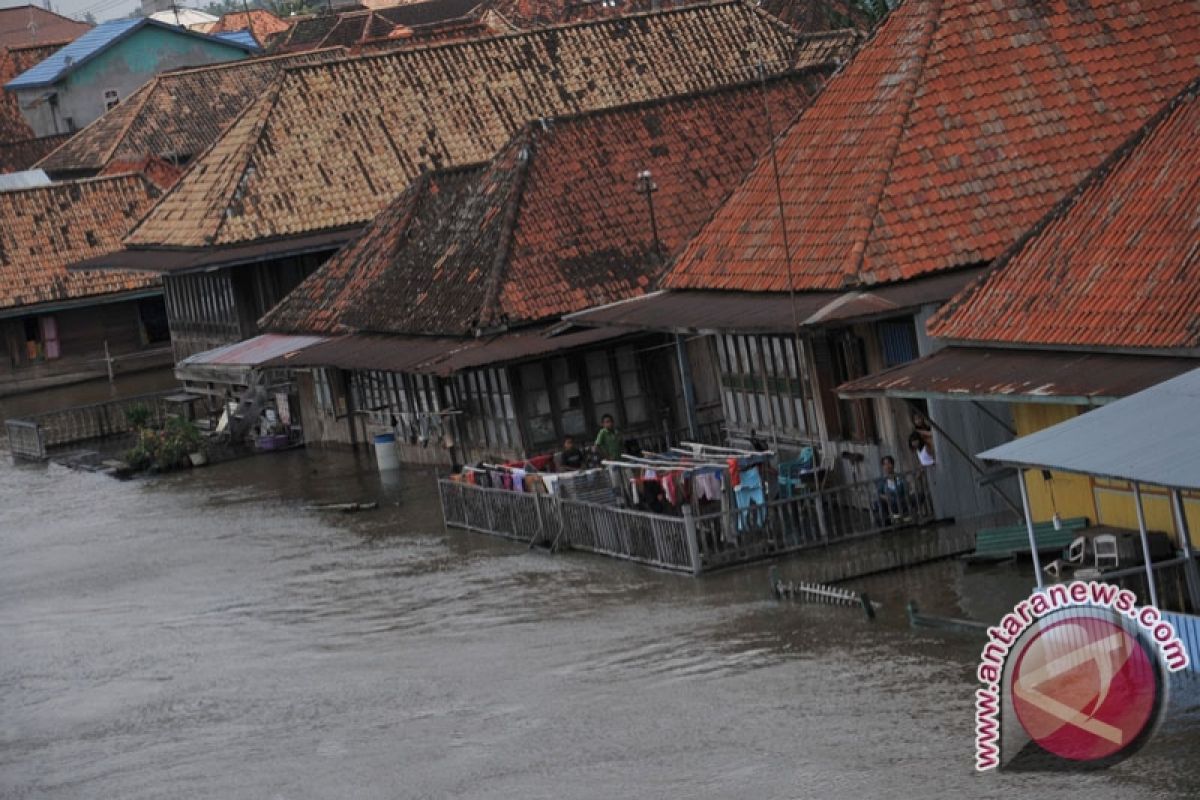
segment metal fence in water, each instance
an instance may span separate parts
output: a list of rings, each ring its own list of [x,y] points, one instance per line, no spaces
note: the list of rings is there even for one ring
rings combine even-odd
[[[117,399],[29,415],[5,421],[10,452],[13,456],[30,459],[45,459],[53,448],[130,433],[134,428],[129,420],[129,412],[138,407],[148,410],[150,424],[161,424],[166,417],[167,405],[165,399],[174,389],[161,392]]]
[[[480,487],[444,479],[439,481],[439,493],[446,525],[533,543],[542,543],[603,554],[664,569],[694,574],[910,526],[926,524],[934,519],[927,481],[922,470],[899,474],[902,490],[882,490],[877,481],[867,481],[696,517],[686,505],[681,516],[654,513],[560,497]]]

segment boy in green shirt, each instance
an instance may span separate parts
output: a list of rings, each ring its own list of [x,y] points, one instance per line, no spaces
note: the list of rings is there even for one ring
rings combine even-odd
[[[621,448],[619,438],[615,428],[615,422],[611,414],[605,414],[602,418],[602,427],[595,440],[595,446],[604,460],[619,460],[621,453]]]

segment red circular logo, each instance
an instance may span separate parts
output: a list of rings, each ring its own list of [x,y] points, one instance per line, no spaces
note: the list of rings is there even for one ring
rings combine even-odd
[[[1011,676],[1011,695],[1016,715],[1030,738],[1046,751],[1073,761],[1092,761],[1116,755],[1135,743],[1154,717],[1158,701],[1159,683],[1155,664],[1142,642],[1116,621],[1093,615],[1073,614],[1033,632],[1021,650]]]

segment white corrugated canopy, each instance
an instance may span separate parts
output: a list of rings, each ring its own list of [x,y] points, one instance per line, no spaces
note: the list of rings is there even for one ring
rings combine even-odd
[[[1200,489],[1200,369],[1196,369],[1098,409],[979,454],[980,459],[1027,467],[1040,467],[1180,489]]]

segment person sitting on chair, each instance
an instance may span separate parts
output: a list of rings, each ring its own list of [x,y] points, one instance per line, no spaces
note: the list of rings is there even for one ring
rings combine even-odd
[[[555,463],[557,471],[572,471],[582,469],[584,462],[584,454],[582,450],[578,448],[573,437],[568,435],[564,438],[562,450],[555,454]]]
[[[877,496],[874,506],[876,521],[881,525],[886,525],[905,514],[911,512],[912,505],[907,486],[903,478],[895,474],[895,459],[887,454],[881,460],[881,476],[876,482]]]

